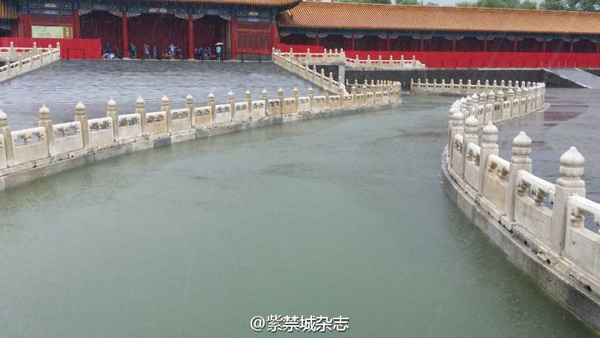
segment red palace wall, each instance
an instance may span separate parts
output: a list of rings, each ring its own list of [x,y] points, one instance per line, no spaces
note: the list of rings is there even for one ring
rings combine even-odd
[[[121,18],[107,12],[90,12],[80,17],[81,33],[81,37],[87,39],[101,39],[102,46],[105,46],[107,42],[111,47],[112,52],[116,52],[116,48],[121,48]]]
[[[0,38],[0,46],[9,46],[12,41],[15,47],[33,47],[33,43],[36,42],[37,46],[45,48],[49,45],[56,47],[58,42],[60,43],[61,49],[61,58],[66,59],[101,59],[101,47],[99,39],[60,39],[38,38],[19,38],[12,37],[8,38]]]
[[[400,59],[402,55],[406,59],[411,59],[413,55],[428,67],[435,68],[600,68],[600,53],[580,52],[573,53],[565,52],[550,53],[532,52],[477,52],[427,51],[423,52],[417,51],[354,51],[345,49],[346,57],[365,59],[369,56],[374,61],[381,55],[382,59],[389,59],[391,55],[396,59]],[[277,48],[288,52],[292,47],[294,51],[304,53],[309,48],[311,52],[320,53],[325,47],[313,45],[293,45],[280,43]]]

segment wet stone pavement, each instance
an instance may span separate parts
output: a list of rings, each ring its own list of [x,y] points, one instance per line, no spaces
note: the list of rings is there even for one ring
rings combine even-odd
[[[276,98],[278,87],[283,88],[285,97],[291,97],[293,88],[298,87],[300,96],[306,96],[310,86],[308,82],[292,76],[272,63],[252,63],[168,61],[124,61],[120,60],[100,61],[63,60],[47,67],[4,82],[0,82],[0,108],[8,115],[10,127],[14,130],[36,127],[39,120],[38,110],[44,102],[49,108],[54,123],[73,121],[75,113],[74,107],[79,100],[85,104],[88,118],[105,117],[107,101],[112,98],[117,102],[117,109],[120,114],[134,113],[136,99],[140,96],[145,99],[147,111],[159,111],[162,95],[168,95],[172,108],[184,108],[185,98],[190,93],[194,98],[197,106],[204,105],[210,92],[214,92],[216,104],[226,103],[228,93],[231,89],[237,102],[244,100],[246,90],[250,89],[253,101],[261,98],[261,90],[266,89],[270,98]],[[322,92],[318,88],[314,88],[315,96]]]
[[[499,144],[501,157],[510,161],[511,154],[512,140],[520,131],[524,131],[532,140],[532,149],[533,173],[538,176],[554,184],[559,176],[559,157],[571,147],[575,146],[586,159],[584,178],[587,190],[587,197],[600,203],[600,140],[598,132],[600,128],[600,91],[588,89],[568,89],[548,88],[546,92],[546,101],[552,105],[546,112],[539,113],[516,120],[499,124]]]

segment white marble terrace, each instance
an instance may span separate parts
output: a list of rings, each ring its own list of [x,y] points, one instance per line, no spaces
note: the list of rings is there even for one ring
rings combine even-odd
[[[0,47],[0,60],[6,62],[5,66],[0,67],[0,82],[4,81],[52,63],[56,61],[60,60],[60,44],[58,43],[56,49],[49,45],[48,48],[38,48],[35,42],[33,48],[15,47],[11,41],[9,47]]]

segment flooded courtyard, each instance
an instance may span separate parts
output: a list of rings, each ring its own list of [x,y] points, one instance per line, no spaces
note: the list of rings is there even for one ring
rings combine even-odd
[[[250,318],[272,314],[344,316],[350,318],[350,330],[342,335],[353,337],[592,337],[597,334],[544,292],[456,208],[443,191],[439,162],[447,137],[448,109],[454,98],[430,96],[407,96],[402,107],[385,111],[274,126],[183,143],[110,159],[0,192],[0,332],[7,337],[244,337],[256,334],[249,327]],[[212,64],[191,70],[176,63],[77,63],[62,63],[0,85],[0,91],[28,98],[20,104],[13,95],[2,95],[0,103],[15,130],[36,125],[40,99],[51,108],[57,122],[71,120],[75,101],[85,101],[93,117],[103,115],[104,101],[111,97],[132,109],[138,94],[153,99],[157,109],[162,93],[182,102],[186,93],[201,97],[211,90],[222,100],[230,89],[240,96],[248,88],[256,98],[264,86],[274,97],[276,89],[308,88],[309,84],[267,64]],[[511,138],[523,129],[534,139],[534,172],[553,182],[558,174],[558,158],[570,144],[578,147],[587,160],[585,177],[591,199],[598,180],[595,151],[591,131],[598,104],[582,91],[574,91],[563,101],[563,91],[548,90],[547,100],[556,105],[550,111],[499,126],[501,155],[508,159]],[[46,72],[57,74],[68,68],[81,82],[54,81]],[[123,67],[123,82],[111,76],[113,67]],[[162,69],[158,74],[144,68],[151,64]],[[42,80],[55,84],[48,89]],[[575,135],[571,128],[583,128]]]

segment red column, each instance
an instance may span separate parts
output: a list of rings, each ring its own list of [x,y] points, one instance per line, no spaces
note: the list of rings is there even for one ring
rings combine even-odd
[[[570,45],[570,53],[573,53],[574,46],[574,42],[575,41],[571,40]]]
[[[319,37],[318,32],[315,37],[315,45],[317,45],[318,47],[319,43]]]
[[[452,49],[453,47],[453,52],[456,52],[456,43],[457,41],[455,37],[452,41],[453,41],[453,45]]]
[[[515,38],[513,45],[513,52],[517,52],[517,41],[516,39],[518,38]]]
[[[275,22],[271,23],[271,47],[273,47],[277,48],[279,43],[279,35],[278,31],[277,24],[278,23]]]
[[[390,37],[391,36],[387,35],[386,44],[386,50],[389,51],[391,50],[391,42]]]
[[[542,52],[544,52],[545,54],[546,50],[546,38],[544,38],[543,41],[542,48]]]
[[[420,40],[420,50],[421,52],[424,51],[424,40],[422,37]]]
[[[78,39],[81,37],[80,34],[80,20],[79,13],[78,9],[74,9],[76,10],[73,10],[73,38]]]
[[[127,14],[124,10],[122,13],[122,49],[121,47],[122,54],[124,58],[129,58],[129,48],[128,33]]]
[[[484,52],[487,52],[487,40],[488,42],[487,38],[484,37],[484,45],[483,43],[484,47],[483,45],[484,49]]]
[[[354,50],[352,51],[356,50],[356,39],[354,34],[352,34],[351,46],[351,50]]]
[[[23,15],[19,15],[19,21],[18,19],[19,24],[18,31],[18,37],[21,37],[28,38],[32,37],[31,20],[31,16],[28,14],[21,14]]]
[[[236,59],[237,47],[237,23],[234,15],[232,15],[230,23],[230,34],[231,50],[231,54],[230,59],[234,60]]]
[[[193,20],[193,16],[192,14],[188,14],[187,23],[188,44],[188,59],[194,59],[194,47],[195,49],[194,42],[194,33]]]
[[[596,45],[596,52],[599,53],[600,53],[600,42],[597,42]]]

